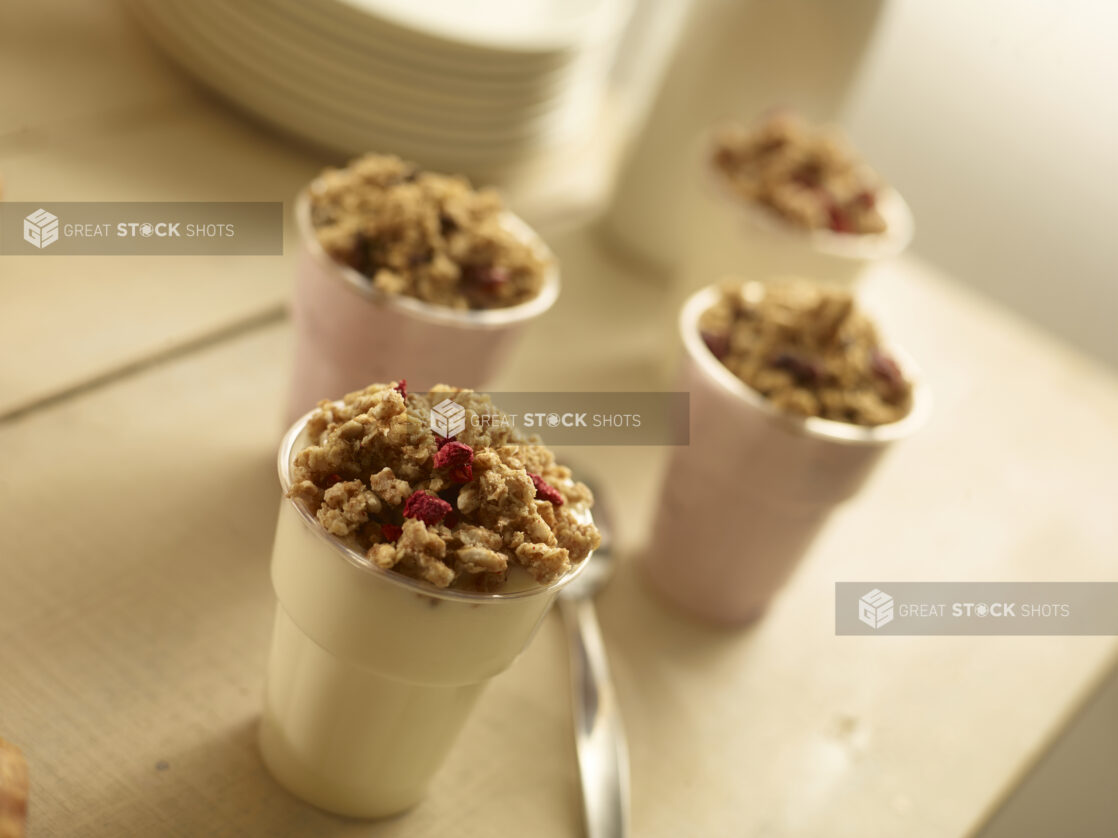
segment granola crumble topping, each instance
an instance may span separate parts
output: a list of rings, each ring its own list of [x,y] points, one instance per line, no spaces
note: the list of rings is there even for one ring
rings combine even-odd
[[[326,169],[312,185],[310,195],[312,223],[322,247],[334,259],[353,268],[369,278],[372,286],[389,295],[407,295],[426,302],[461,310],[499,308],[521,304],[535,297],[541,291],[548,266],[531,246],[504,224],[502,200],[493,189],[474,189],[465,177],[425,172],[395,156],[367,154],[341,169]]]
[[[375,384],[346,396],[339,404],[322,400],[306,426],[309,444],[295,455],[289,496],[303,502],[328,532],[364,553],[373,564],[443,588],[494,592],[504,584],[512,567],[523,567],[537,583],[548,584],[566,574],[600,544],[598,529],[577,519],[594,501],[586,485],[572,480],[570,470],[556,462],[551,451],[534,439],[518,434],[486,395],[439,385],[427,393],[401,394],[399,384]],[[430,408],[449,397],[466,409],[466,428],[450,442],[430,431]],[[489,422],[471,422],[473,416],[489,417]]]
[[[765,206],[793,225],[807,229],[825,229],[848,234],[880,234],[886,231],[886,222],[877,208],[877,194],[883,185],[877,175],[863,163],[836,129],[811,127],[795,114],[788,111],[776,111],[754,128],[735,125],[724,128],[715,135],[711,157],[713,165],[737,195]]]
[[[734,374],[778,408],[790,413],[873,427],[901,420],[911,409],[912,388],[895,361],[882,346],[874,324],[858,309],[848,292],[822,288],[806,281],[785,280],[764,285],[757,283],[728,283],[722,287],[719,300],[699,317],[700,333],[709,350]]]

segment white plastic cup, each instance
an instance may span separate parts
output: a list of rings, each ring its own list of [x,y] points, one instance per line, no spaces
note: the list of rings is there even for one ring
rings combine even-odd
[[[788,577],[837,505],[854,496],[889,445],[918,429],[929,409],[929,396],[914,365],[903,354],[891,349],[914,388],[911,412],[895,423],[871,427],[784,414],[727,369],[706,347],[699,332],[699,316],[717,301],[720,290],[710,286],[690,296],[682,310],[679,322],[685,352],[679,386],[690,393],[690,445],[676,448],[664,477],[650,541],[641,562],[652,587],[674,604],[700,618],[722,624],[743,625],[759,617]]]
[[[911,211],[901,195],[889,186],[878,190],[876,204],[886,223],[886,231],[880,234],[837,233],[828,229],[808,230],[789,223],[771,210],[734,193],[711,161],[712,140],[708,135],[694,153],[694,175],[685,195],[685,234],[684,257],[678,274],[687,293],[731,275],[760,281],[787,276],[799,276],[852,289],[870,265],[880,260],[894,257],[906,250],[915,231]]]
[[[351,817],[374,818],[400,813],[419,802],[457,737],[481,691],[492,677],[505,670],[528,644],[561,588],[576,578],[589,559],[553,584],[488,594],[439,589],[371,564],[363,555],[329,535],[303,505],[286,497],[293,455],[308,443],[305,432],[309,413],[291,427],[280,446],[278,468],[285,495],[281,501],[271,567],[272,582],[278,599],[259,738],[263,760],[278,782],[298,797],[323,809]]]
[[[548,310],[558,298],[560,283],[557,261],[542,239],[526,224],[510,212],[503,215],[504,226],[529,243],[548,267],[542,288],[535,298],[513,307],[461,311],[428,303],[406,296],[389,296],[372,287],[371,281],[357,271],[332,259],[322,248],[313,229],[308,191],[303,191],[295,202],[300,251],[293,305],[295,360],[287,416],[289,423],[324,398],[334,398],[365,387],[371,382],[405,379],[416,392],[447,381],[471,389],[483,389],[509,356],[525,325]]]

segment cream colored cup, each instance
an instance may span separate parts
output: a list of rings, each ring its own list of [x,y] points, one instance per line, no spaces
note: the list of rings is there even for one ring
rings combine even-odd
[[[548,586],[534,585],[522,570],[518,581],[510,576],[511,590],[489,594],[442,590],[370,564],[364,556],[326,533],[306,507],[286,497],[294,453],[306,445],[306,415],[291,427],[280,446],[278,468],[285,496],[281,501],[271,566],[272,581],[278,600],[259,738],[264,762],[281,785],[315,806],[343,815],[371,818],[402,812],[421,800],[487,682],[508,667],[529,642],[560,589],[578,576],[589,560]]]
[[[914,388],[912,410],[900,422],[869,427],[783,414],[728,370],[705,346],[698,329],[699,316],[718,300],[719,289],[710,286],[693,294],[685,303],[679,321],[684,350],[680,387],[690,392],[690,445],[675,449],[665,474],[651,536],[642,564],[651,585],[671,602],[698,616],[722,624],[746,624],[759,616],[788,577],[836,506],[854,495],[890,444],[911,434],[925,420],[930,397],[914,365],[902,354],[891,349]]]
[[[885,233],[873,235],[842,234],[829,230],[807,230],[792,225],[773,212],[734,194],[710,161],[711,140],[708,135],[694,153],[693,172],[685,196],[685,248],[679,279],[687,293],[729,275],[758,280],[793,275],[851,288],[872,263],[901,254],[912,240],[914,228],[912,214],[903,198],[890,187],[878,192],[877,205],[887,224]]]
[[[287,415],[290,422],[324,398],[335,398],[366,386],[369,382],[405,379],[416,392],[447,381],[472,389],[484,388],[507,358],[527,323],[547,311],[559,296],[560,280],[556,259],[541,238],[526,224],[510,212],[503,217],[504,225],[532,246],[549,267],[540,294],[523,304],[505,308],[459,311],[405,296],[388,296],[373,288],[368,278],[331,258],[321,247],[312,227],[308,191],[297,198],[296,211],[300,244],[299,264],[292,311],[295,333],[295,358]]]

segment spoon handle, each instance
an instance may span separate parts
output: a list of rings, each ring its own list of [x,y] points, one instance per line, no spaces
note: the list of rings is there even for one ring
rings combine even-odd
[[[559,602],[569,639],[575,741],[580,772],[586,838],[626,838],[629,834],[629,775],[628,752],[617,699],[610,676],[608,662],[592,598],[561,598]]]

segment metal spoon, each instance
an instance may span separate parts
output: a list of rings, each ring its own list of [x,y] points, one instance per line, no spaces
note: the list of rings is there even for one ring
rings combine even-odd
[[[611,550],[611,531],[603,494],[595,491],[594,519],[602,537],[602,543],[587,560],[591,564],[559,594],[559,606],[568,633],[570,656],[574,730],[581,782],[586,838],[624,838],[629,835],[629,774],[628,751],[617,698],[610,676],[608,662],[593,601],[595,595],[613,576],[616,561]]]

